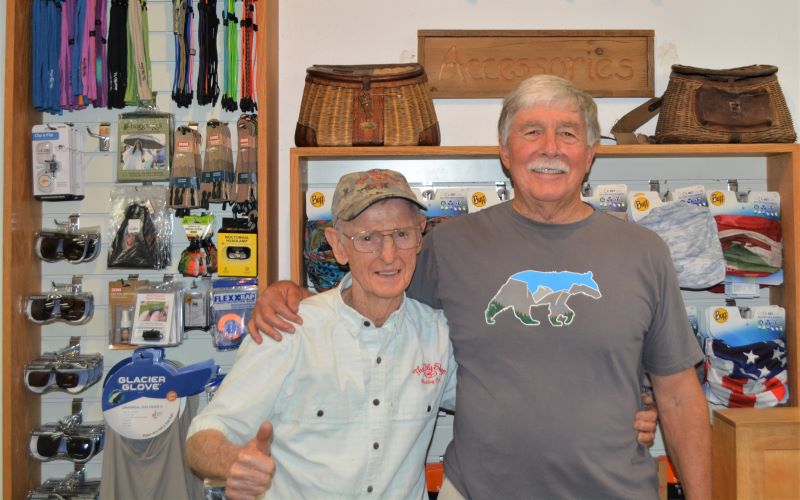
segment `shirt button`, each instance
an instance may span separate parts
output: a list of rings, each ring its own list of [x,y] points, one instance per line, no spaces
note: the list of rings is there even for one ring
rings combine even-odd
[[[370,493],[373,491],[373,485],[372,487],[371,485],[367,487],[367,492]]]
[[[376,363],[379,364],[382,362],[382,358],[379,356],[378,358],[377,356]]]
[[[374,406],[378,406],[380,403],[379,398],[378,400],[377,398],[373,400],[373,404]]]
[[[322,417],[324,413],[323,410],[318,410],[317,415],[318,417]]]
[[[427,412],[430,412],[432,408],[429,404],[427,407]]]
[[[379,444],[380,443],[377,442],[373,443],[373,449],[375,449],[375,450],[379,449]]]
[[[369,327],[370,326],[370,322],[366,320],[363,323],[363,324],[365,327]]]

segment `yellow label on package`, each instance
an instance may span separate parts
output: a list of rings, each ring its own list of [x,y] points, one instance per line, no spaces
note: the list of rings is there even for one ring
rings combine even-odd
[[[218,275],[232,277],[253,277],[257,276],[257,234],[254,233],[218,232]]]

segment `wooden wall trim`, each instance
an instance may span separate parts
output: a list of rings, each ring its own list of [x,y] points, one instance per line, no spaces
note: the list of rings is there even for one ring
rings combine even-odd
[[[31,126],[41,122],[41,114],[34,111],[31,104],[31,29],[30,25],[31,3],[26,1],[18,2],[7,2],[6,33],[6,76],[4,122],[4,164],[3,215],[5,233],[3,239],[3,301],[4,311],[2,336],[3,356],[3,498],[24,498],[28,490],[40,484],[40,466],[28,457],[28,433],[40,423],[40,399],[28,392],[23,383],[23,371],[25,363],[35,358],[40,350],[40,329],[26,321],[21,312],[25,298],[31,291],[31,287],[38,288],[41,280],[41,266],[33,252],[33,233],[40,227],[41,215],[40,203],[33,199],[30,142]]]

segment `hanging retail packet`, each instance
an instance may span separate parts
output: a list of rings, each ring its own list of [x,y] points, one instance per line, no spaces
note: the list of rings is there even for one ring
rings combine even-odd
[[[120,114],[118,128],[118,147],[119,155],[117,165],[117,182],[166,181],[170,179],[170,169],[172,158],[173,132],[173,114],[145,110]]]
[[[257,279],[220,279],[213,282],[211,291],[212,329],[212,342],[215,348],[222,351],[238,348],[244,337],[248,335],[247,323],[258,296],[258,286]]]

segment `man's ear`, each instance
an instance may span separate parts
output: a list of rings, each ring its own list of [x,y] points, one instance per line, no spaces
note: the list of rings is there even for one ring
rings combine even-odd
[[[349,254],[346,246],[339,231],[333,227],[327,227],[325,230],[325,236],[329,244],[330,244],[335,257],[338,263],[345,266],[349,261]]]
[[[499,147],[499,155],[504,171],[507,171],[509,167],[509,153],[507,147],[501,143]]]

